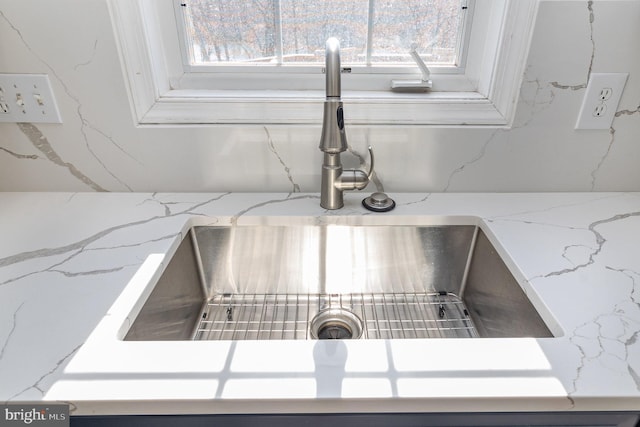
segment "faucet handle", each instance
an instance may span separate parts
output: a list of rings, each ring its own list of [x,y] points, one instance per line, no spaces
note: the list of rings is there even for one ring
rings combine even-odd
[[[373,150],[371,146],[368,146],[368,150],[370,158],[370,163],[369,170],[367,174],[367,180],[370,181],[374,172],[374,155]]]
[[[368,172],[366,172],[360,169],[350,169],[342,171],[338,179],[333,184],[335,188],[341,191],[350,190],[361,190],[365,188],[371,180],[374,170],[374,157],[372,148],[370,145],[368,149],[370,157],[370,166]]]

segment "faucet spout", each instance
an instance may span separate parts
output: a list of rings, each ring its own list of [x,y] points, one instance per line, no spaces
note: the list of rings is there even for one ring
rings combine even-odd
[[[326,85],[326,98],[341,98],[341,78],[340,74],[341,70],[340,57],[340,44],[337,38],[331,37],[326,41],[325,52],[325,63]]]
[[[341,85],[340,44],[336,38],[329,38],[326,43],[325,60],[326,88],[326,97],[324,103],[322,131],[319,147],[324,154],[323,158],[321,188],[321,206],[326,209],[338,209],[344,207],[343,192],[347,190],[361,190],[367,186],[373,172],[373,153],[370,147],[371,161],[371,167],[369,173],[358,170],[342,170],[340,154],[348,149],[347,141],[344,123],[344,117],[343,104],[341,100]]]
[[[335,38],[329,38],[326,43],[325,65],[326,83],[326,96],[324,104],[322,133],[319,147],[322,152],[329,153],[339,153],[347,150],[347,140],[344,125],[343,103],[341,101],[340,48],[339,41]]]

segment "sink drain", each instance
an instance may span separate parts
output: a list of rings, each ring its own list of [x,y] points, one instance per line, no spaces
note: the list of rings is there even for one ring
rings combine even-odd
[[[310,324],[310,330],[311,334],[314,339],[359,339],[362,333],[362,325],[360,319],[349,310],[338,308],[334,308],[321,311],[314,317]]]

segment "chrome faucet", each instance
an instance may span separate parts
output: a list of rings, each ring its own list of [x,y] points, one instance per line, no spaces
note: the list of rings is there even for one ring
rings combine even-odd
[[[369,147],[371,161],[368,174],[361,170],[343,170],[341,162],[340,153],[347,150],[347,140],[344,125],[343,104],[341,100],[341,86],[340,45],[338,40],[332,37],[326,41],[325,62],[326,86],[326,97],[324,105],[322,132],[319,148],[325,153],[322,168],[321,193],[321,206],[326,209],[338,209],[344,207],[343,190],[362,190],[367,186],[373,173],[374,163],[373,150]]]

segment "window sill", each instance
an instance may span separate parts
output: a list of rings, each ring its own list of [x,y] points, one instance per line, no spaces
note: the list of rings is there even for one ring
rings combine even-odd
[[[321,124],[324,95],[324,91],[216,91],[172,90],[159,97],[150,109],[139,120],[140,125],[195,124]],[[350,125],[470,125],[502,127],[508,125],[507,119],[490,100],[475,92],[438,92],[422,94],[401,94],[390,92],[345,91],[342,97],[345,107],[345,118]]]

